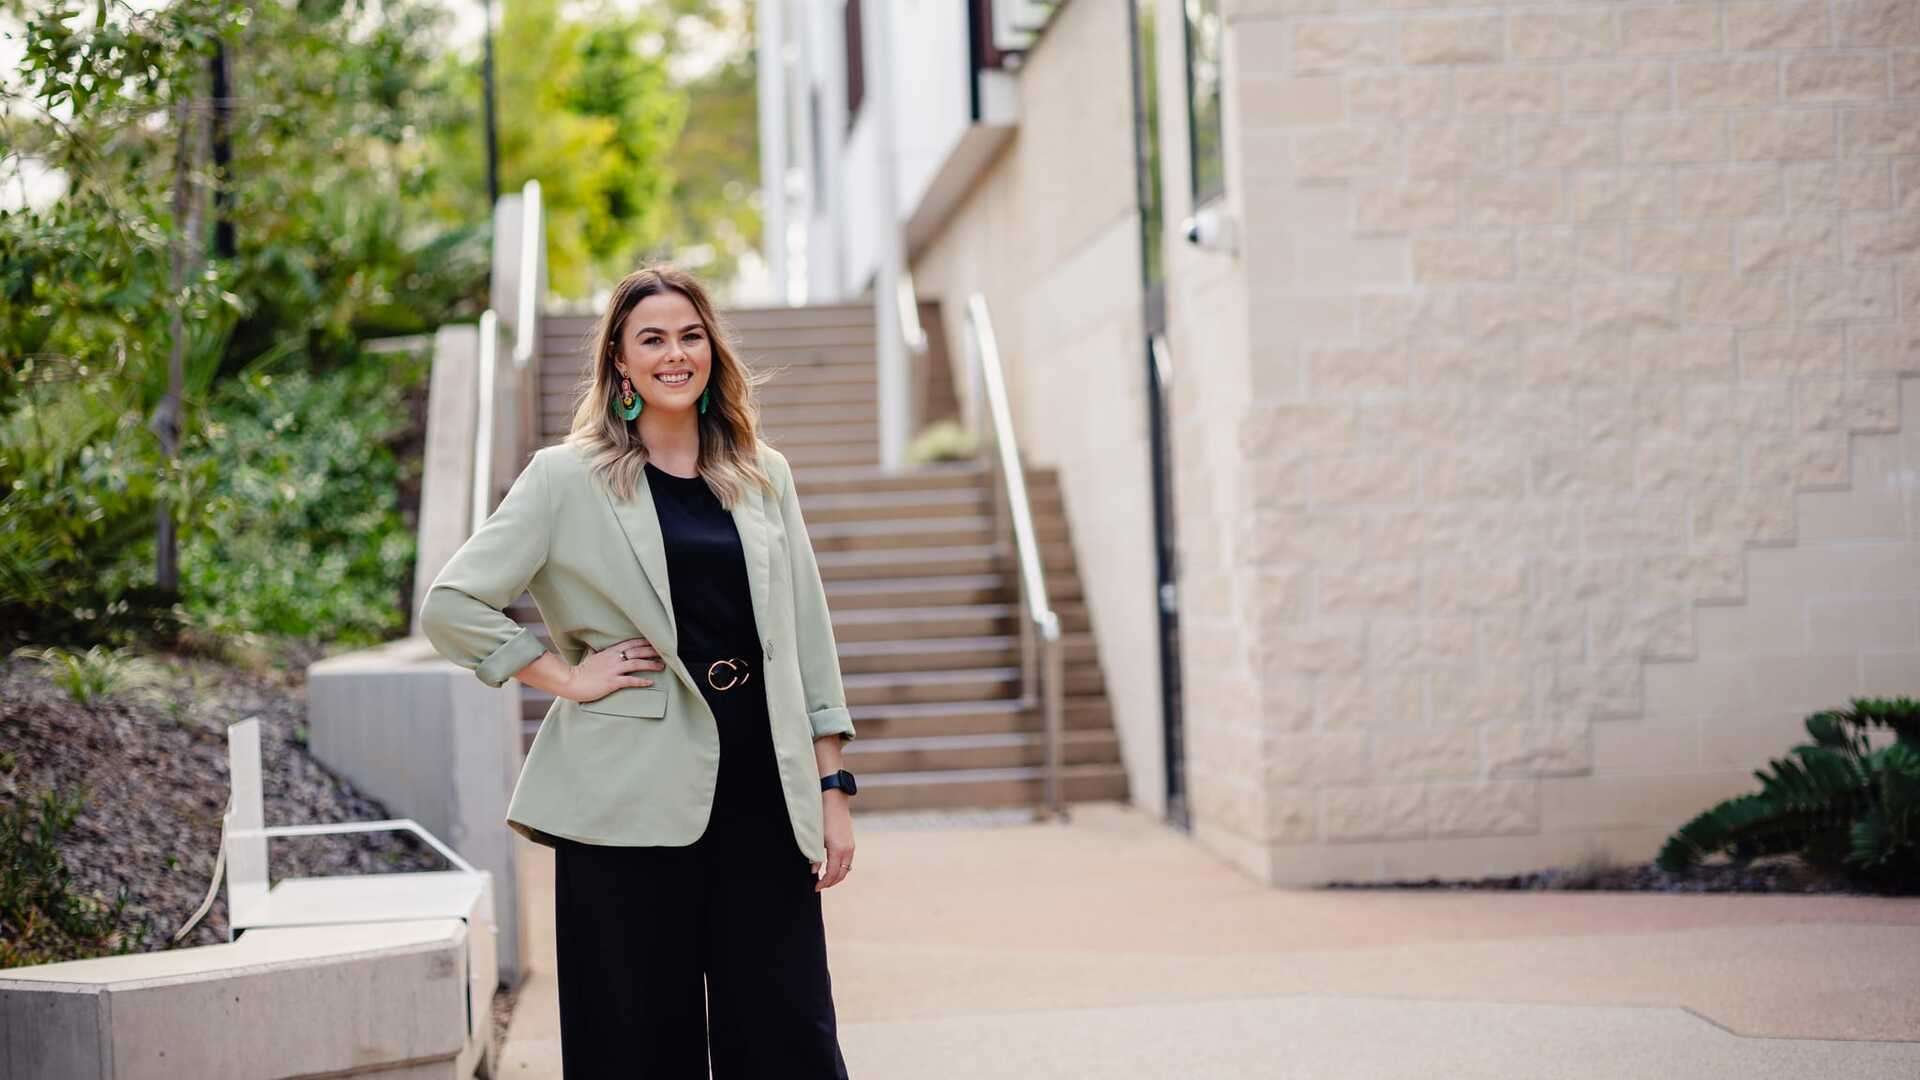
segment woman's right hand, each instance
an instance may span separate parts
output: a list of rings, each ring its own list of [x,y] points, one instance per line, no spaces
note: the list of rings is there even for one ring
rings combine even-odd
[[[636,637],[616,643],[585,657],[580,664],[574,666],[566,684],[556,695],[578,702],[595,701],[618,689],[654,685],[654,679],[631,674],[635,672],[664,670],[665,666],[654,646],[645,637]]]

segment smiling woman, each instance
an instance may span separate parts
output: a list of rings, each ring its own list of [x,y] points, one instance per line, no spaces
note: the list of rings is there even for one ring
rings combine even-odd
[[[511,677],[554,693],[508,807],[509,825],[556,850],[554,903],[564,1066],[568,1076],[700,1073],[710,1057],[715,1078],[846,1077],[835,1026],[819,892],[844,880],[852,859],[851,775],[841,768],[841,743],[854,737],[822,583],[786,457],[758,437],[752,378],[736,358],[699,283],[677,269],[645,268],[618,285],[596,334],[569,438],[538,451],[495,512],[455,555],[429,589],[419,624],[438,649],[496,687]],[[535,600],[556,652],[501,611],[524,590]]]
[[[569,442],[584,449],[618,496],[632,497],[641,466],[651,459],[673,475],[705,475],[723,503],[730,505],[744,485],[766,483],[751,451],[758,438],[759,410],[755,390],[768,376],[753,372],[739,360],[702,285],[692,275],[672,267],[660,266],[638,270],[619,283],[593,336],[590,357],[577,390]]]

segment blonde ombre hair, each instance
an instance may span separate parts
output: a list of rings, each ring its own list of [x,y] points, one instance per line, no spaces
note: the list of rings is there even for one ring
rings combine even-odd
[[[619,282],[592,334],[591,357],[575,390],[573,421],[565,442],[585,451],[593,471],[622,499],[632,498],[650,452],[639,437],[638,420],[628,422],[617,413],[619,373],[615,363],[623,323],[642,299],[671,290],[688,298],[706,327],[711,354],[707,411],[698,416],[700,450],[697,468],[723,505],[731,509],[750,481],[772,494],[772,481],[759,463],[759,407],[755,388],[773,375],[750,370],[742,363],[702,284],[690,273],[663,263],[638,269]]]

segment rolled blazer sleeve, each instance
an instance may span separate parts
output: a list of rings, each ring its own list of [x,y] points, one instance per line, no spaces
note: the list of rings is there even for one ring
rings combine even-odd
[[[781,511],[790,566],[797,634],[795,646],[813,738],[836,734],[849,742],[856,736],[846,702],[838,656],[825,591],[801,511],[790,464],[781,456],[784,485],[781,495]]]
[[[522,592],[547,561],[552,517],[551,494],[546,482],[542,456],[536,455],[520,473],[498,507],[452,556],[433,581],[422,604],[419,621],[422,631],[441,656],[474,672],[488,686],[499,687],[547,650],[532,628],[520,624],[503,612]]]

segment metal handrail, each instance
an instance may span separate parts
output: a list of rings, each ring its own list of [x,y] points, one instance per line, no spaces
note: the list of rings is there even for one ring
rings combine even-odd
[[[1063,718],[1063,651],[1059,618],[1050,606],[1027,487],[1017,444],[1000,351],[984,296],[977,292],[969,296],[967,307],[968,340],[986,393],[990,422],[996,448],[996,462],[1005,492],[1004,506],[1011,520],[1023,602],[1022,639],[1023,692],[1031,698],[1038,680],[1046,731],[1046,756],[1043,803],[1046,813],[1064,820],[1068,814],[1059,793]],[[1039,655],[1036,662],[1036,636]]]
[[[254,829],[233,830],[227,835],[234,840],[264,837],[269,839],[374,832],[404,831],[413,833],[443,857],[459,871],[470,873],[478,872],[474,866],[413,819],[384,819],[377,820],[271,826]]]
[[[538,316],[540,266],[543,249],[543,212],[540,183],[535,179],[529,179],[523,187],[521,218],[521,269],[518,283],[516,341],[513,358],[515,368],[522,371],[533,359],[537,344],[535,336]]]
[[[928,348],[928,338],[919,316],[916,290],[911,271],[903,268],[896,281],[895,297],[902,337],[907,348],[915,355],[924,354]]]
[[[478,399],[475,428],[469,536],[477,532],[490,514],[493,465],[493,425],[496,409],[496,384],[497,346],[499,333],[497,312],[490,308],[482,312],[479,322]]]
[[[537,370],[529,377],[524,373],[537,360],[540,281],[544,249],[541,189],[538,180],[528,180],[521,190],[521,229],[520,270],[516,284],[515,309],[518,313],[511,358],[521,386],[530,391],[529,399],[515,402],[520,408],[518,431],[525,431],[530,413],[537,418],[539,387]],[[490,307],[481,314],[479,322],[479,368],[469,533],[477,532],[491,512],[494,483],[495,422],[498,405],[499,312]]]

